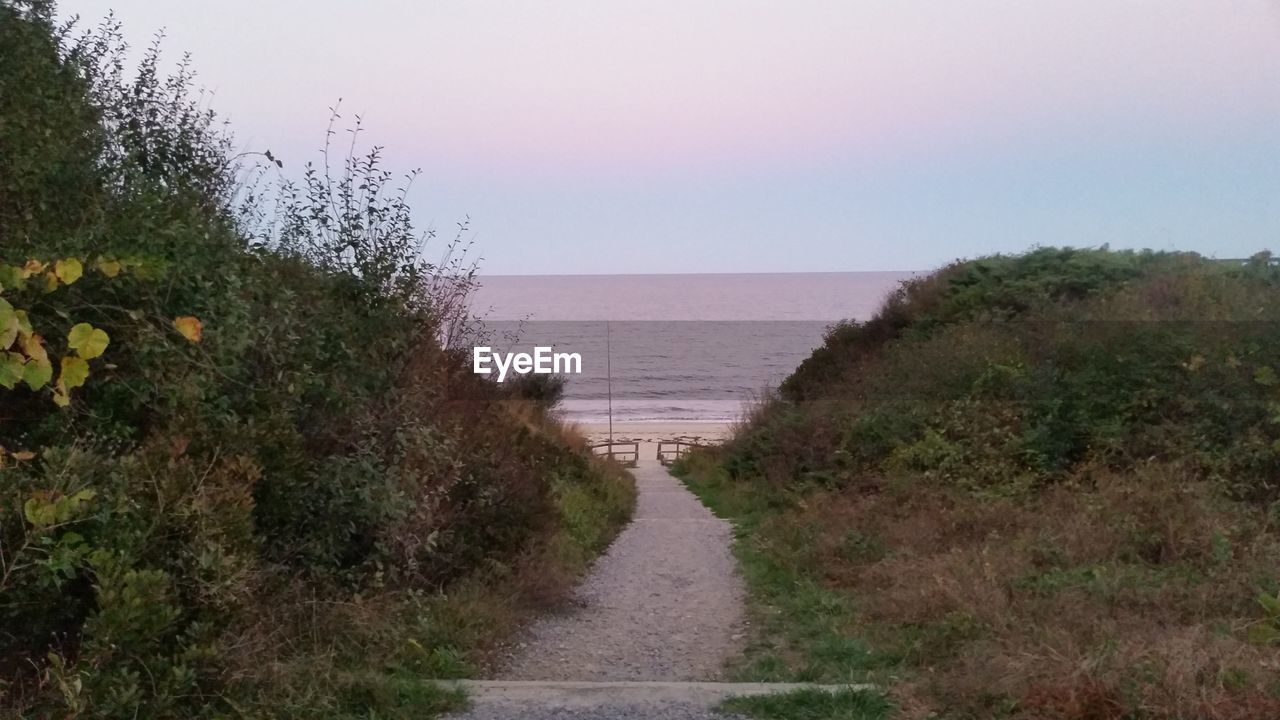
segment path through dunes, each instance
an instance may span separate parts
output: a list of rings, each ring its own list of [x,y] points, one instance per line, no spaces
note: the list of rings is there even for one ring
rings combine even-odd
[[[710,680],[718,677],[725,659],[736,649],[743,632],[743,589],[730,548],[733,528],[726,521],[717,518],[655,460],[642,460],[635,472],[638,494],[635,516],[577,590],[573,610],[544,618],[524,637],[498,678],[518,680]]]
[[[728,697],[783,692],[813,685],[720,682],[725,661],[741,647],[745,636],[744,587],[730,548],[734,531],[729,523],[718,518],[654,459],[642,459],[634,473],[639,494],[633,522],[622,532],[579,587],[570,609],[537,621],[516,644],[493,680],[456,682],[472,700],[471,710],[454,718],[462,720],[733,720],[713,709]]]
[[[463,717],[473,720],[524,717],[626,718],[637,717],[700,717],[721,695],[710,686],[685,681],[719,680],[724,661],[738,649],[744,634],[743,586],[730,550],[732,527],[713,515],[654,459],[644,459],[634,471],[639,495],[635,516],[582,583],[569,610],[542,618],[519,640],[495,681],[575,681],[536,683],[481,683],[469,688],[475,707]],[[601,693],[593,693],[591,683],[600,683]],[[609,681],[662,681],[651,684]]]

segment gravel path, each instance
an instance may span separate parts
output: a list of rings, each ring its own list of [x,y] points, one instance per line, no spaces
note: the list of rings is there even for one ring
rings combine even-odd
[[[712,710],[727,688],[695,682],[652,682],[718,680],[725,660],[738,649],[744,635],[743,588],[731,550],[731,526],[713,515],[655,460],[642,461],[634,471],[638,492],[636,514],[576,591],[570,610],[542,618],[514,645],[496,676],[498,681],[517,681],[467,689],[473,706],[457,720],[733,720]],[[523,683],[518,681],[575,681],[561,684]]]
[[[696,681],[718,679],[725,659],[738,649],[743,633],[743,588],[731,551],[731,526],[711,513],[655,460],[642,460],[633,472],[639,493],[633,522],[620,534],[577,591],[573,610],[544,618],[526,634],[496,678],[506,680],[651,680]]]

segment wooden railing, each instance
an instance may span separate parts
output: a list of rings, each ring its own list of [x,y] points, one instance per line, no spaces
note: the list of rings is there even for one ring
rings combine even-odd
[[[700,437],[690,436],[682,436],[671,440],[658,441],[657,458],[662,465],[669,465],[682,457],[695,448],[705,447],[709,444]]]
[[[619,462],[628,467],[635,467],[638,461],[639,453],[639,441],[621,439],[610,442],[606,441],[592,444],[589,447],[596,456],[603,457]]]

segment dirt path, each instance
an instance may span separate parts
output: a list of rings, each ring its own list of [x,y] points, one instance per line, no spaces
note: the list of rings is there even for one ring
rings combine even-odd
[[[648,460],[634,471],[639,493],[636,515],[577,590],[573,609],[543,619],[530,628],[493,680],[456,682],[468,695],[473,706],[454,720],[744,720],[717,712],[716,705],[726,697],[783,692],[801,687],[834,690],[835,686],[720,682],[723,662],[740,647],[744,633],[743,586],[731,551],[732,526],[714,516],[655,460]]]
[[[585,681],[626,680],[696,681],[718,679],[724,660],[737,649],[743,633],[743,586],[730,551],[731,526],[717,518],[655,460],[642,460],[634,471],[639,495],[634,520],[617,538],[577,591],[572,610],[545,618],[529,631],[496,678],[506,680],[562,680]]]

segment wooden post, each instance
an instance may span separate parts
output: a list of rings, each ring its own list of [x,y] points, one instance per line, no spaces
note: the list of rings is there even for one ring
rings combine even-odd
[[[609,441],[612,446],[614,436],[613,436],[612,413],[611,380],[611,333],[610,322],[606,319],[606,342],[607,382]]]

